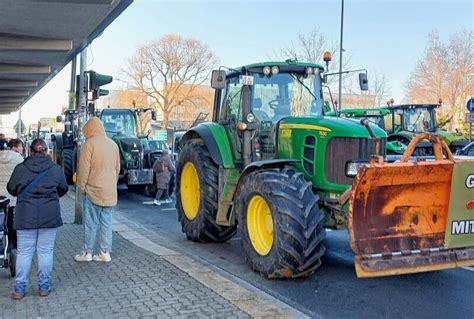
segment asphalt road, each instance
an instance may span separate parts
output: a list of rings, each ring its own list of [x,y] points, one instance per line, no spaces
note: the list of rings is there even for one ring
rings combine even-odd
[[[147,230],[152,240],[161,245],[180,250],[196,258],[200,258],[220,268],[223,272],[231,274],[259,288],[299,310],[313,317],[338,318],[474,318],[474,268],[448,270],[428,273],[367,279],[357,279],[355,274],[352,249],[350,249],[347,231],[336,231],[328,232],[325,244],[327,248],[322,267],[313,275],[307,278],[292,280],[268,280],[253,272],[246,263],[240,244],[239,234],[226,243],[220,244],[201,244],[187,241],[177,220],[174,203],[157,207],[152,204],[153,198],[131,192],[121,188],[119,192],[119,213]]]

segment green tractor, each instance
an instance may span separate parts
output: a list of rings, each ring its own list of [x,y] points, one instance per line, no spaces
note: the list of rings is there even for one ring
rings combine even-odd
[[[385,155],[386,132],[366,121],[359,122],[341,118],[324,116],[324,104],[322,92],[322,67],[317,64],[287,61],[252,64],[228,71],[213,71],[212,87],[216,89],[212,122],[203,123],[187,131],[180,140],[181,150],[177,165],[177,210],[182,229],[189,240],[200,242],[224,242],[234,235],[239,224],[242,245],[248,262],[255,271],[270,278],[300,277],[313,273],[321,264],[320,258],[324,253],[325,228],[341,229],[348,227],[348,210],[347,193],[360,167],[367,163],[372,155]]]
[[[213,121],[201,124],[187,131],[180,140],[182,147],[177,165],[177,213],[183,231],[190,241],[222,243],[235,235],[238,225],[243,251],[252,270],[268,278],[291,278],[311,275],[320,265],[324,251],[325,228],[348,229],[351,247],[355,253],[354,261],[357,277],[370,277],[436,270],[474,265],[474,231],[469,233],[469,218],[474,202],[470,188],[474,187],[474,161],[458,162],[437,135],[425,133],[418,136],[409,144],[399,163],[384,163],[387,133],[368,121],[325,116],[322,91],[323,69],[320,65],[290,61],[258,63],[234,69],[213,71],[211,85],[215,90]],[[427,139],[432,142],[435,161],[410,162],[410,157],[418,142]],[[367,74],[359,73],[361,89],[367,88]]]
[[[391,112],[385,116],[386,130],[389,136],[387,141],[393,141],[408,145],[411,140],[418,134],[429,132],[433,133],[440,137],[449,147],[452,153],[456,153],[462,150],[469,142],[468,140],[461,135],[450,133],[437,126],[436,109],[442,104],[408,104],[404,105],[393,105],[386,108]],[[424,141],[418,145],[414,155],[433,155],[431,143]]]
[[[359,119],[366,118],[370,122],[376,125],[385,130],[385,121],[387,115],[392,113],[386,108],[377,108],[365,109],[351,108],[341,110],[339,115],[340,117],[351,118],[361,120]],[[386,144],[387,155],[401,155],[405,152],[407,143],[406,145],[397,140],[390,141],[389,139]],[[335,112],[328,112],[327,114],[328,116],[335,115]]]
[[[149,185],[153,185],[153,171],[150,164],[145,159],[151,154],[145,154],[146,136],[140,136],[139,123],[139,115],[145,112],[151,111],[153,120],[157,118],[153,110],[136,108],[131,109],[115,108],[108,108],[101,111],[99,117],[103,123],[106,134],[110,138],[116,143],[119,149],[121,164],[121,170],[120,174],[121,178],[126,184],[129,189],[142,190]]]

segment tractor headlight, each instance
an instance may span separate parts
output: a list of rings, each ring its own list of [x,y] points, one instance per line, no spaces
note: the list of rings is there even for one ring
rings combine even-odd
[[[279,73],[279,67],[277,66],[272,66],[271,68],[271,72],[274,76],[275,75]]]
[[[360,170],[365,167],[368,163],[366,162],[348,161],[345,166],[345,173],[347,177],[355,177]]]
[[[269,75],[271,72],[271,68],[268,66],[264,66],[262,72],[263,70],[264,75]]]
[[[254,114],[250,113],[247,115],[247,122],[249,123],[253,123],[255,121],[255,117]]]
[[[313,68],[311,67],[306,67],[305,71],[307,75],[309,75],[313,74]]]

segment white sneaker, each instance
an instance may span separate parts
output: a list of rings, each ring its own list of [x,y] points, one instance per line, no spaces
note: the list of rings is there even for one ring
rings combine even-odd
[[[93,260],[97,262],[109,262],[111,261],[111,257],[109,252],[102,252],[102,251],[98,254],[93,256]]]
[[[88,262],[92,261],[93,258],[91,253],[89,252],[85,252],[83,251],[79,254],[74,256],[74,260],[78,262]]]
[[[153,201],[154,205],[160,206],[161,205],[161,201],[155,200],[154,199],[154,203]]]
[[[171,203],[174,202],[170,199],[166,199],[165,202],[167,203]]]

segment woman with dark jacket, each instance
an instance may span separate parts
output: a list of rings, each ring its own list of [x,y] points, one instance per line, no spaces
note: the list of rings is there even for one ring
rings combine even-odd
[[[47,153],[46,143],[41,139],[35,139],[32,143],[30,149],[30,156],[22,163],[16,166],[6,188],[10,194],[17,197],[17,203],[14,221],[14,228],[17,233],[17,248],[16,275],[13,287],[12,298],[18,300],[24,297],[29,281],[29,276],[33,255],[37,252],[37,274],[40,296],[48,296],[51,288],[51,276],[53,265],[53,256],[55,240],[58,227],[63,225],[60,212],[59,198],[67,193],[68,188],[65,177],[60,167],[53,162]]]

